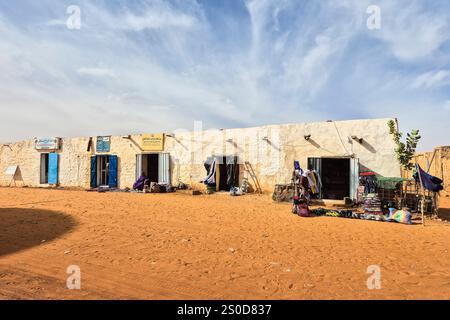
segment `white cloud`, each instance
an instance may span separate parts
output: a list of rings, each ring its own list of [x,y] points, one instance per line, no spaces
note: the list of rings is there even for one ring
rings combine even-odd
[[[450,100],[446,101],[446,102],[444,106],[444,110],[449,111],[450,111]]]
[[[443,15],[442,12],[435,12],[424,9],[423,2],[413,1],[407,2],[386,0],[379,3],[382,11],[382,26],[380,32],[371,32],[377,37],[387,42],[390,46],[394,55],[400,60],[409,61],[413,61],[419,59],[428,58],[432,55],[446,42],[450,39],[449,32],[449,21],[448,16]]]
[[[175,29],[176,31],[187,30],[197,27],[201,23],[196,15],[196,11],[188,12],[184,12],[173,7],[169,2],[156,0],[150,1],[139,1],[136,5],[140,10],[132,10],[126,6],[121,10],[114,12],[93,3],[86,3],[82,6],[82,10],[85,16],[90,16],[95,17],[95,21],[91,21],[91,26],[95,28],[103,27],[108,29],[104,31],[118,30],[133,31],[139,32],[145,30],[154,31],[168,31],[166,29]],[[183,3],[189,6],[188,0]]]
[[[413,88],[426,88],[426,89],[438,86],[441,86],[450,84],[450,70],[441,70],[437,71],[432,71],[419,75],[416,79],[412,85]]]
[[[114,78],[115,76],[115,74],[113,70],[105,68],[92,68],[82,67],[77,70],[77,73],[81,75],[85,75],[99,77],[110,77]]]
[[[66,25],[66,21],[54,19],[50,20],[45,24],[48,26],[61,26]]]
[[[176,28],[183,28],[188,29],[194,27],[198,21],[195,18],[186,14],[176,12],[168,10],[162,11],[150,11],[140,16],[128,13],[121,19],[120,26],[126,29],[137,31],[141,31],[147,29]]]

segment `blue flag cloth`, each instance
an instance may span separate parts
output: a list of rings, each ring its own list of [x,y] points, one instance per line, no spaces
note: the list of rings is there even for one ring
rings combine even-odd
[[[417,163],[416,166],[416,172],[414,176],[416,183],[420,184],[420,180],[422,180],[423,187],[427,190],[435,192],[438,192],[444,189],[442,185],[444,181],[427,173],[423,170],[421,168]],[[420,178],[419,176],[420,173]]]

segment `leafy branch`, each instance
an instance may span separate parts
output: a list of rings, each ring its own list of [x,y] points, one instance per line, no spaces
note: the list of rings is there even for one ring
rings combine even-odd
[[[410,170],[413,168],[413,164],[411,162],[414,156],[419,141],[420,141],[421,137],[419,134],[419,130],[412,130],[411,133],[407,133],[406,143],[401,141],[403,134],[397,130],[395,122],[391,119],[388,123],[390,133],[393,137],[393,139],[396,144],[396,148],[395,150],[397,158],[401,166],[406,170]]]

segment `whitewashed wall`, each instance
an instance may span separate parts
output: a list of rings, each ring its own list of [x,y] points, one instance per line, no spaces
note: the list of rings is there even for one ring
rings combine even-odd
[[[388,131],[387,122],[391,119],[374,119],[300,124],[274,125],[261,127],[218,131],[211,130],[196,132],[175,132],[175,137],[166,137],[165,151],[171,153],[171,167],[172,183],[176,184],[178,180],[185,183],[202,187],[199,182],[206,174],[203,163],[209,155],[237,155],[241,163],[248,160],[254,168],[262,186],[265,191],[272,191],[275,184],[290,182],[294,159],[299,161],[306,169],[308,157],[348,157],[353,156],[360,159],[361,164],[382,175],[392,177],[400,176],[400,168],[394,154],[395,145]],[[95,149],[95,136],[93,151],[87,152],[89,137],[81,138],[64,138],[60,155],[59,179],[61,186],[89,188],[90,157]],[[0,147],[0,186],[9,185],[9,178],[4,175],[6,168],[12,165],[19,165],[20,173],[18,185],[39,186],[39,173],[40,153],[34,149],[34,142],[31,140]],[[136,177],[136,154],[142,153],[139,147],[141,135],[134,135],[131,140],[116,136],[111,137],[111,153],[119,156],[118,180],[120,188],[131,187]],[[349,137],[356,136],[364,139],[363,145],[358,143]],[[304,135],[311,135],[311,140],[305,141]],[[242,165],[240,179],[244,175]]]

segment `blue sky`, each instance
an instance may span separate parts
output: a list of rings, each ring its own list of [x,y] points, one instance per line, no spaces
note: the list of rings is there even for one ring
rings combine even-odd
[[[230,128],[282,123],[385,117],[398,117],[402,130],[421,129],[423,137],[421,151],[450,143],[450,2],[446,0],[398,1],[352,0],[234,0],[122,1],[0,0],[0,142],[12,141],[40,136],[83,136],[148,132],[168,132],[181,128],[192,130],[194,120],[201,120],[206,128]],[[66,27],[67,9],[72,4],[81,8],[81,30],[71,30]],[[368,30],[366,23],[369,16],[366,11],[369,5],[377,5],[381,10],[381,30]]]

